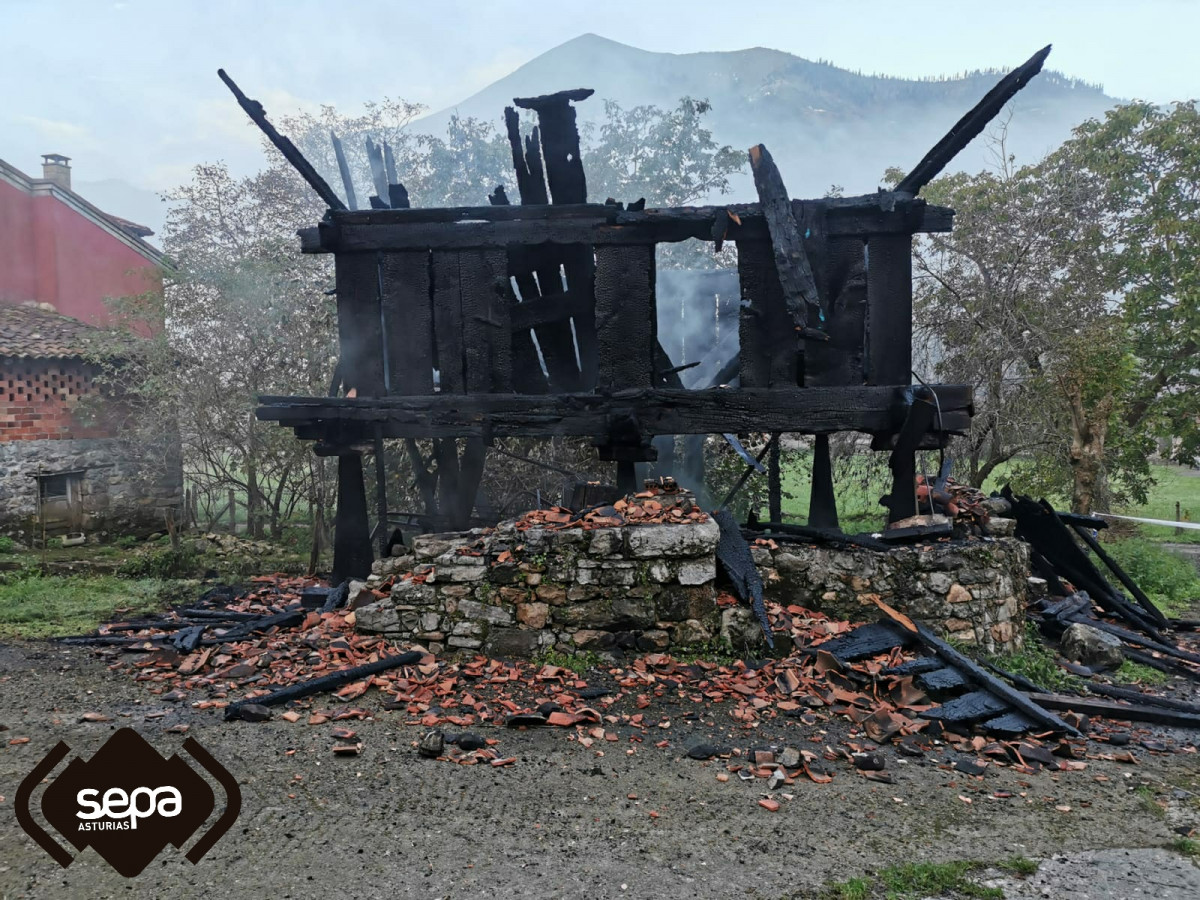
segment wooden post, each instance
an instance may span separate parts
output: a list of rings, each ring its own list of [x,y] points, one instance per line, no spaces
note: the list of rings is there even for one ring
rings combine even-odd
[[[769,517],[772,522],[782,522],[781,495],[780,446],[781,441],[779,432],[772,435],[768,460],[768,487]]]
[[[912,383],[911,345],[912,341],[912,235],[872,235],[867,242],[866,382],[875,385],[908,385]]]
[[[377,522],[380,558],[386,557],[388,553],[389,528],[388,523],[388,506],[386,476],[386,464],[381,427],[377,426],[374,447],[376,484]]]
[[[370,531],[362,465],[362,454],[356,451],[338,455],[338,493],[334,543],[333,582],[337,584],[349,578],[365,578],[370,572],[374,559],[370,542]]]
[[[228,508],[230,519],[230,534],[236,534],[236,499],[234,489],[229,489],[228,494]]]
[[[828,434],[818,434],[815,439],[808,522],[809,527],[839,529],[839,524],[833,482],[829,438]]]
[[[1175,519],[1178,523],[1182,521],[1181,514],[1181,503],[1177,500],[1175,503]],[[1174,532],[1177,536],[1182,535],[1184,530],[1178,526]]]

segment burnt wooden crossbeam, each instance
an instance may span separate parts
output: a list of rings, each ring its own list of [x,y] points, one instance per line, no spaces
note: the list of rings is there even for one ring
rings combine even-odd
[[[411,437],[569,435],[600,436],[608,432],[612,418],[634,415],[643,434],[703,434],[748,432],[829,433],[842,431],[883,432],[898,430],[907,418],[906,388],[892,386],[850,386],[833,388],[716,389],[703,391],[648,389],[561,395],[470,394],[375,398],[259,397],[258,417],[298,429],[302,437],[320,438],[319,432],[344,427],[355,428],[382,423],[385,438]],[[941,407],[943,432],[962,433],[969,427],[972,389],[966,385],[932,385]]]
[[[579,203],[559,206],[498,206],[332,211],[318,227],[300,229],[301,249],[308,254],[428,249],[458,249],[550,244],[646,244],[676,242],[692,239],[711,240],[712,225],[717,216],[732,210],[741,222],[730,222],[725,240],[771,240],[766,220],[759,203],[724,206],[651,209],[633,212],[599,204]],[[821,216],[827,237],[863,237],[876,235],[950,232],[954,210],[927,204],[924,200],[883,192],[852,198],[792,201],[796,216],[803,217],[809,204]]]

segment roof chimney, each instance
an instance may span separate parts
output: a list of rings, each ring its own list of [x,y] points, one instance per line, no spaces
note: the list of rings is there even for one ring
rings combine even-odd
[[[71,170],[69,164],[70,159],[60,154],[43,154],[43,178],[66,190],[71,190]]]

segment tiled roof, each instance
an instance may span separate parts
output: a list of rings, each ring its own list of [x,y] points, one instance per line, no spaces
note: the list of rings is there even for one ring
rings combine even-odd
[[[101,329],[76,319],[30,305],[0,305],[0,357],[33,358],[67,358],[83,356],[101,333]]]

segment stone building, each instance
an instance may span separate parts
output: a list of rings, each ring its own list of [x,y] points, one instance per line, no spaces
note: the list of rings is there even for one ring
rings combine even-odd
[[[88,358],[110,316],[105,299],[162,290],[163,254],[145,241],[150,230],[101,211],[71,190],[69,159],[52,153],[44,158],[43,179],[33,179],[0,160],[0,531],[23,541],[76,533],[142,533],[164,529],[164,509],[180,505],[182,479],[177,442],[155,450],[153,466],[121,437],[127,412],[116,397],[102,396],[96,381],[98,369]]]

